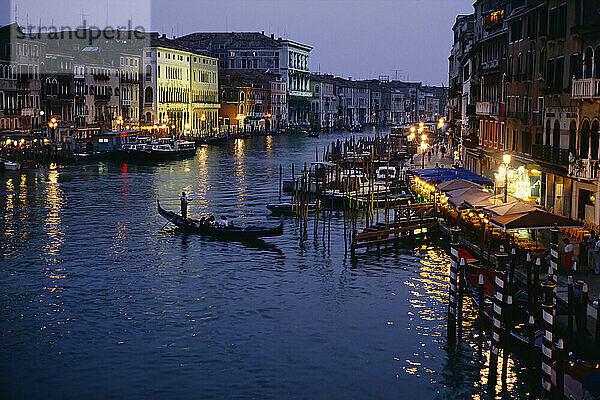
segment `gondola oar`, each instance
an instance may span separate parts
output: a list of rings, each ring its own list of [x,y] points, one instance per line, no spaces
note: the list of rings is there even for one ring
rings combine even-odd
[[[163,230],[168,224],[172,222],[173,221],[168,220],[165,224],[165,225],[162,226],[160,230]],[[179,212],[175,213],[174,214],[179,216]],[[158,199],[157,202],[160,207],[160,203]]]

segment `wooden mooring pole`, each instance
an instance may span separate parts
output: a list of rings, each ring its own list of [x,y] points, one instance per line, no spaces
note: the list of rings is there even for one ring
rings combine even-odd
[[[457,341],[460,345],[462,339],[463,321],[463,300],[465,289],[466,269],[467,267],[465,258],[461,258],[458,279],[458,288],[457,311]]]
[[[502,330],[502,326],[503,308],[506,296],[506,266],[508,255],[504,251],[504,247],[500,246],[500,252],[496,254],[497,265],[496,268],[496,274],[494,284],[495,290],[494,303],[493,308],[491,349],[489,365],[488,388],[490,392],[495,394],[495,390],[497,381],[497,372],[500,349]]]
[[[458,258],[459,240],[458,236],[460,232],[460,228],[455,227],[451,228],[450,261],[449,286],[448,320],[447,327],[447,336],[449,345],[453,347],[456,341],[456,324],[457,302],[457,287],[458,265]]]
[[[485,299],[484,284],[484,278],[483,274],[479,274],[478,283],[478,331],[478,357],[481,361],[483,357],[484,335],[483,325],[484,323]]]
[[[554,323],[555,312],[554,305],[554,291],[557,287],[552,281],[548,280],[542,283],[543,298],[542,311],[542,318],[544,326],[544,334],[542,342],[541,373],[542,379],[543,398],[551,399],[552,387],[553,384],[552,379],[553,343]]]

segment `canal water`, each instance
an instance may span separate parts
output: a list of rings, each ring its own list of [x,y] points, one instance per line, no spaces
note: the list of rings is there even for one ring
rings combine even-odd
[[[353,262],[344,256],[343,217],[333,213],[330,246],[313,237],[311,223],[305,236],[295,218],[269,216],[264,204],[277,200],[279,168],[283,164],[284,178],[290,176],[290,166],[314,160],[316,147],[349,134],[322,134],[318,140],[299,136],[258,137],[200,149],[195,158],[152,164],[97,162],[44,169],[0,173],[0,368],[0,399],[112,398],[291,399],[406,398],[431,399],[484,398],[487,369],[481,367],[470,339],[457,354],[447,349],[446,326],[448,256],[434,243],[424,247],[412,246],[357,257]],[[266,239],[267,244],[258,246],[210,239],[175,231],[156,213],[156,199],[166,208],[176,210],[180,191],[190,193],[190,216],[226,215],[237,223],[284,224],[283,237]],[[509,359],[509,398],[525,398],[527,375],[523,361]],[[465,322],[465,335],[473,339],[472,317]]]

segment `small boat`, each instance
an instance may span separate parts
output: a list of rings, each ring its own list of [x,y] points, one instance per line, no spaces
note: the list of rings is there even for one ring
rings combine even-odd
[[[13,170],[18,170],[21,168],[21,164],[17,162],[14,162],[7,160],[0,159],[0,161],[2,164],[4,170],[10,170],[15,171]]]
[[[197,220],[189,218],[185,218],[173,212],[165,210],[160,206],[160,202],[157,200],[158,213],[170,222],[179,228],[186,231],[200,234],[213,236],[227,240],[236,240],[240,241],[249,240],[253,240],[264,237],[280,236],[284,232],[282,223],[275,227],[247,226],[245,227],[231,226],[213,226],[206,224],[202,224]]]
[[[298,212],[299,206],[298,204],[290,203],[273,203],[266,206],[273,214],[295,214]],[[313,213],[316,209],[315,203],[308,203],[308,211]]]

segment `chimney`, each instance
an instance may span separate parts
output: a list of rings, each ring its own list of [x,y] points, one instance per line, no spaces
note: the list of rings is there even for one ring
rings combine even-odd
[[[261,31],[261,33],[264,37],[265,32],[263,31]]]
[[[163,33],[162,36],[163,39],[166,39],[167,35],[166,37],[166,34]]]
[[[274,40],[274,33],[271,33],[270,37],[272,37],[270,38]]]

